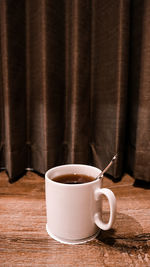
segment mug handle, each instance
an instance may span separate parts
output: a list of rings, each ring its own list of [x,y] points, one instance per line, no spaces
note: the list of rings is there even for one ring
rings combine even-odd
[[[98,212],[94,215],[94,219],[95,223],[100,229],[105,230],[109,230],[112,226],[114,222],[116,213],[116,199],[114,193],[109,189],[105,188],[99,189],[101,188],[97,189],[96,188],[95,195],[96,200],[98,200],[100,196],[101,195],[105,195],[109,202],[110,210],[110,215],[108,223],[104,223],[101,219],[101,216],[99,212]]]

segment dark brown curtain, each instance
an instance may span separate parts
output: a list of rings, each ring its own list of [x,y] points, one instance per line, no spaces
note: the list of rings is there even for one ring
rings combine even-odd
[[[113,156],[118,152],[118,159],[108,173],[117,179],[125,172],[131,172],[134,178],[150,181],[150,118],[149,114],[150,102],[150,0],[96,0],[92,1],[88,0],[0,0],[0,168],[6,168],[11,181],[29,168],[44,174],[47,169],[60,164],[69,163],[80,163],[91,164],[103,169]]]

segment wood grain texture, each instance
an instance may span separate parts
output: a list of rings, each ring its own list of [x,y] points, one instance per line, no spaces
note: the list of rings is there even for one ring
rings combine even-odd
[[[142,188],[137,188],[133,186],[134,181],[130,176],[126,175],[123,177],[122,181],[118,183],[114,183],[105,177],[103,186],[109,188],[115,193],[117,200],[117,216],[113,229],[101,232],[97,239],[82,245],[69,245],[61,244],[50,238],[45,230],[46,218],[44,183],[44,179],[34,173],[29,172],[22,178],[13,184],[8,183],[8,178],[5,172],[1,172],[0,175],[0,266],[49,266],[58,267],[62,266],[66,267],[99,266],[107,266],[111,267],[124,266],[135,266],[139,267],[144,266],[150,266],[150,191]],[[108,217],[108,204],[104,197],[104,204],[105,212],[104,217]]]

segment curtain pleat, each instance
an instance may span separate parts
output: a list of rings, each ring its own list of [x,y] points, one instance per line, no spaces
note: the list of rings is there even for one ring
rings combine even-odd
[[[64,141],[65,141],[67,155],[66,156],[66,163],[88,163],[90,160],[90,132],[91,128],[90,115],[90,48],[91,36],[90,32],[91,14],[91,1],[88,0],[84,1],[76,0],[78,1],[66,1],[65,20],[65,88],[65,137]]]
[[[26,13],[27,25],[26,29],[27,43],[26,55],[27,61],[27,132],[28,154],[28,165],[32,168],[40,172],[44,173],[49,167],[59,163],[61,160],[63,151],[64,121],[64,104],[65,82],[65,51],[64,28],[64,15],[62,2],[37,0],[35,6],[35,1],[26,1]]]
[[[3,103],[4,105],[3,98],[3,93],[2,89],[3,87],[2,80],[2,76],[1,74],[0,77],[0,97],[1,95],[0,100],[0,167],[1,169],[4,168],[5,164],[4,159],[4,116],[3,112],[4,108]],[[0,45],[0,58],[2,58],[1,49],[1,42]],[[0,63],[0,73],[2,74],[2,66]]]
[[[26,78],[25,71],[26,73],[25,60],[25,5],[24,1],[1,1],[0,15],[1,19],[1,57],[3,92],[1,98],[3,97],[3,111],[2,109],[4,123],[3,124],[3,128],[5,139],[4,138],[5,146],[5,166],[11,178],[12,177],[23,173],[26,166]]]
[[[126,120],[127,98],[128,74],[128,60],[129,28],[129,12],[130,8],[129,1],[106,1],[104,0],[100,1],[96,0],[93,6],[92,15],[92,52],[91,50],[92,58],[92,73],[91,71],[92,79],[91,85],[92,95],[92,145],[91,143],[94,161],[97,166],[105,167],[109,161],[111,156],[109,155],[115,155],[118,151],[118,160],[111,169],[109,173],[115,177],[121,176],[124,169],[125,138],[126,134]]]
[[[117,152],[118,158],[114,165],[109,169],[108,174],[116,178],[121,177],[125,171],[132,173],[133,177],[149,181],[150,169],[149,165],[150,155],[150,121],[149,117],[150,99],[150,77],[149,73],[150,57],[150,2],[145,0],[123,0],[119,1],[113,0],[97,0],[93,1],[67,0],[56,1],[52,0],[0,0],[0,138],[0,168],[5,168],[9,175],[11,182],[29,168],[44,174],[47,169],[60,164],[73,163],[91,164],[103,169]]]
[[[143,178],[143,180],[150,181],[150,166],[149,162],[150,158],[150,1],[142,1],[138,0],[132,2],[131,9],[132,14],[131,27],[131,49],[130,67],[129,84],[129,105],[128,144],[128,169],[137,179]]]

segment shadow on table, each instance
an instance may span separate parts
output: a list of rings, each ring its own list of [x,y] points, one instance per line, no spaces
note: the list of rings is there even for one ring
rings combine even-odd
[[[101,231],[97,238],[100,242],[112,247],[120,251],[131,253],[129,252],[140,250],[141,252],[145,252],[149,250],[150,248],[147,242],[150,238],[150,234],[148,233],[143,233],[143,230],[140,224],[131,216],[121,213],[117,213],[116,220],[114,226],[114,228],[107,231]]]

